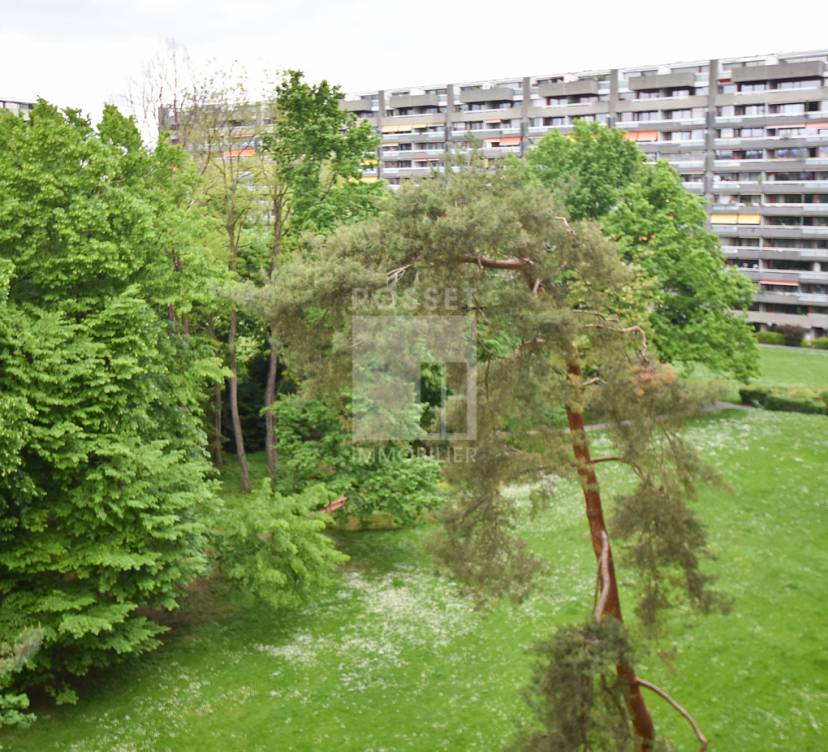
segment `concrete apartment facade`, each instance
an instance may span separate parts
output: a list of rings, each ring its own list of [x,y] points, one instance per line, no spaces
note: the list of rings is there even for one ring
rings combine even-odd
[[[466,150],[469,133],[483,141],[483,156],[493,160],[511,153],[522,155],[549,130],[568,132],[576,119],[595,120],[623,131],[651,160],[668,160],[679,173],[686,189],[706,199],[711,229],[720,237],[725,258],[753,281],[757,288],[749,320],[761,328],[790,324],[804,327],[811,336],[828,336],[828,50],[759,56],[519,78],[360,93],[346,97],[343,107],[372,123],[382,139],[377,166],[366,171],[365,180],[384,179],[392,185],[439,170],[445,151]]]
[[[34,103],[24,101],[0,98],[0,109],[5,109],[17,114],[22,114],[25,118],[28,114],[34,107]]]

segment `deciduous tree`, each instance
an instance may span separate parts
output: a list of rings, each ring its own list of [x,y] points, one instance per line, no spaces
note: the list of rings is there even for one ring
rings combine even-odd
[[[724,262],[717,237],[706,229],[706,217],[702,200],[684,189],[678,175],[665,161],[649,166],[640,151],[619,132],[598,124],[578,121],[568,137],[555,132],[548,134],[527,154],[528,175],[558,193],[573,218],[599,220],[607,236],[615,240],[624,259],[639,265],[655,288],[650,318],[656,347],[662,360],[687,365],[704,364],[712,370],[746,380],[757,373],[758,353],[752,331],[744,319],[754,291],[751,282]]]

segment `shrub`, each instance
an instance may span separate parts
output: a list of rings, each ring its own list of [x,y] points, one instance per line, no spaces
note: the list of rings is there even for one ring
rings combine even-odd
[[[780,326],[778,331],[782,334],[785,346],[793,347],[797,347],[801,346],[804,337],[805,331],[802,327],[790,325]]]
[[[828,414],[828,392],[824,392],[818,395],[812,392],[793,391],[777,388],[757,387],[739,389],[741,403],[776,411],[782,411],[815,414]]]
[[[215,559],[222,576],[241,583],[247,590],[276,608],[299,606],[318,587],[327,583],[330,574],[337,565],[349,558],[338,551],[323,531],[330,518],[313,511],[329,501],[332,496],[322,483],[309,487],[300,494],[283,495],[273,491],[267,479],[258,490],[236,503],[228,503],[220,512],[215,522]]]
[[[764,406],[765,401],[770,392],[770,388],[760,387],[751,387],[749,388],[743,388],[739,389],[740,400],[742,404],[754,406]]]
[[[440,505],[444,499],[436,487],[441,475],[439,464],[432,457],[418,456],[413,445],[401,443],[387,447],[354,447],[342,414],[324,401],[292,395],[282,397],[276,406],[279,465],[277,488],[283,494],[295,494],[316,483],[325,483],[333,498],[343,494],[348,496],[348,502],[340,514],[366,520],[377,512],[391,515],[397,523],[408,524],[422,520],[423,513]]]
[[[813,340],[812,345],[815,349],[828,350],[828,337],[821,337]]]
[[[760,344],[781,345],[785,344],[784,336],[781,332],[773,331],[761,331],[757,333],[757,340]]]
[[[767,396],[763,405],[767,410],[793,412],[813,414],[826,414],[826,407],[823,402],[804,396],[777,394],[772,393]]]

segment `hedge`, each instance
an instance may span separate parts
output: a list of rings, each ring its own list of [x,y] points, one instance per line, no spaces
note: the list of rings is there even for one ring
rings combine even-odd
[[[757,333],[757,341],[761,344],[780,345],[784,345],[784,336],[781,332],[771,331],[761,331]]]
[[[812,392],[805,394],[772,387],[746,387],[739,390],[740,399],[742,404],[760,407],[769,410],[828,415],[828,391],[822,392],[818,395]]]

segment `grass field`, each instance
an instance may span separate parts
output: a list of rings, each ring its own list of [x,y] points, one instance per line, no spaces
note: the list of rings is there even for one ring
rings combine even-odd
[[[759,346],[760,360],[760,375],[752,383],[761,385],[818,388],[828,389],[828,351],[805,348],[798,348],[775,346]],[[738,388],[742,385],[734,381],[715,377],[722,386],[723,397],[734,402],[739,402]],[[705,368],[697,368],[691,376],[691,380],[709,380],[714,377]]]
[[[526,649],[558,624],[587,617],[595,574],[579,497],[574,488],[563,488],[552,506],[526,531],[534,547],[549,557],[553,567],[531,599],[519,606],[500,603],[488,611],[477,611],[435,572],[422,544],[430,529],[338,534],[341,545],[353,557],[333,588],[300,613],[276,614],[239,593],[216,586],[194,597],[162,650],[87,683],[78,706],[40,709],[40,718],[31,729],[0,735],[3,749],[23,752],[256,751],[429,752],[439,750],[491,752],[500,748],[525,710],[519,695],[531,664]],[[719,559],[710,567],[735,603],[730,615],[674,614],[667,640],[639,656],[641,675],[665,687],[695,714],[716,752],[789,750],[819,752],[828,748],[828,666],[825,641],[825,578],[828,573],[828,431],[825,417],[754,411],[728,411],[699,420],[690,430],[691,437],[731,484],[731,489],[708,488],[696,503]],[[658,699],[650,699],[659,729],[672,739],[677,750],[696,750],[690,731]],[[623,488],[628,479],[621,467],[604,466],[600,475],[609,492]],[[630,611],[630,582],[621,578]]]

